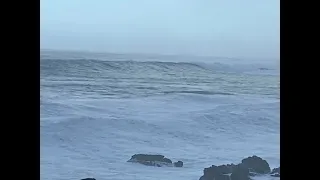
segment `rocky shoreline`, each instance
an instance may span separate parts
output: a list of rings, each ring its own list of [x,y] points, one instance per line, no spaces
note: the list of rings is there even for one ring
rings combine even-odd
[[[263,175],[269,175],[275,177],[280,177],[280,167],[276,168],[271,171],[270,167],[267,161],[257,156],[252,156],[246,158],[241,161],[241,163],[234,165],[236,164],[218,165],[220,166],[213,165],[210,167],[204,169],[203,174],[200,178],[199,180],[250,180],[252,176]]]
[[[265,175],[269,175],[273,177],[280,177],[280,166],[271,170],[270,166],[269,166],[268,162],[260,157],[253,155],[253,156],[245,158],[238,164],[215,165],[209,166],[211,167],[204,168],[203,173],[199,180],[251,180],[253,176]],[[183,162],[181,161],[174,162],[170,159],[162,155],[140,154],[135,154],[126,162],[136,163],[143,164],[141,165],[160,167],[166,166],[171,167],[183,167]],[[97,180],[94,178],[84,178],[83,180]]]

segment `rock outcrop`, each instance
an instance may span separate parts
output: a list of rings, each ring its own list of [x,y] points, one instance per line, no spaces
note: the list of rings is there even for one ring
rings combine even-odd
[[[271,172],[271,176],[276,177],[280,177],[280,167],[276,168],[274,168]]]
[[[241,164],[237,165],[232,164],[228,164],[226,165],[222,165],[218,166],[212,165],[211,167],[207,168],[204,169],[204,175],[199,179],[202,180],[231,180],[248,180],[249,178],[249,173],[248,169],[242,166]]]
[[[231,180],[246,180],[250,179],[249,176],[249,169],[244,166],[242,165],[244,164],[240,164],[236,166],[235,166],[232,171],[232,173],[230,177]]]
[[[184,162],[180,161],[174,163],[173,164],[171,160],[162,155],[158,155],[142,154],[136,154],[132,156],[130,160],[127,161],[130,162],[138,163],[149,166],[157,166],[155,167],[169,166],[182,167]]]
[[[271,172],[270,166],[269,165],[267,161],[257,156],[251,156],[253,157],[249,157],[242,160],[241,164],[242,164],[247,168],[248,168],[250,172],[261,174],[266,174]]]
[[[250,177],[255,175],[258,174],[267,174],[271,172],[270,167],[267,161],[257,156],[252,156],[242,160],[241,163],[237,164],[238,165],[230,164],[217,166],[213,165],[209,168],[205,168],[203,172],[204,174],[200,178],[200,180],[248,180],[252,179]],[[275,174],[271,175],[276,177],[280,176],[280,173],[279,174]],[[275,173],[277,173],[277,170],[275,170]],[[279,172],[280,172],[280,168],[279,167]]]
[[[280,174],[280,167],[276,168],[274,168],[271,173],[271,174],[275,174],[276,173]]]
[[[178,161],[174,163],[174,166],[177,167],[183,167],[183,162],[182,161]]]

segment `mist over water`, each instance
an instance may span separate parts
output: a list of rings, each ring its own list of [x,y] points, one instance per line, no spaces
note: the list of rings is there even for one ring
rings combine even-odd
[[[242,1],[232,0],[203,0],[199,1],[189,0],[155,0],[151,1],[141,0],[127,0],[115,1],[93,0],[89,1],[85,0],[40,0],[40,42],[41,48],[66,50],[74,50],[110,52],[126,54],[133,53],[196,55],[216,56],[269,61],[280,57],[280,0],[246,0]]]

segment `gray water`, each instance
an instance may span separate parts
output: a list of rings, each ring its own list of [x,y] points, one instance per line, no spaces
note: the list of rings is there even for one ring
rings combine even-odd
[[[41,180],[67,180],[94,177],[98,180],[160,180],[198,180],[203,173],[203,168],[213,165],[218,165],[226,163],[238,163],[247,156],[257,155],[267,160],[272,168],[280,166],[280,121],[279,92],[280,86],[279,69],[277,63],[240,60],[236,59],[204,57],[141,55],[133,54],[108,54],[69,52],[41,51],[41,94],[40,98],[41,102]],[[147,153],[162,154],[174,161],[181,160],[185,163],[183,168],[158,167],[150,167],[126,162],[134,153]],[[260,178],[272,179],[269,176]]]

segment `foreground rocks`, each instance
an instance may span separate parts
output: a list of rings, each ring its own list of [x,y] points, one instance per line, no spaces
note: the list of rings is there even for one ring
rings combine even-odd
[[[234,165],[235,164],[230,164],[217,166],[213,165],[209,168],[205,168],[203,172],[203,176],[201,176],[199,180],[248,180],[252,179],[249,177],[256,175],[270,174],[275,177],[280,177],[280,166],[279,168],[275,168],[271,173],[271,171],[270,167],[267,161],[257,156],[254,156],[243,159],[240,164]]]
[[[202,180],[244,180],[248,180],[249,178],[249,170],[241,164],[236,165],[232,164],[227,164],[229,165],[222,165],[218,166],[212,165],[211,167],[207,168],[204,169],[204,175],[199,179]]]
[[[132,156],[130,160],[126,161],[129,162],[131,162],[138,163],[149,166],[155,166],[157,167],[168,166],[183,167],[183,163],[184,162],[180,161],[174,163],[173,164],[171,160],[162,155],[158,155],[140,154],[136,154]]]
[[[245,180],[250,179],[249,176],[249,169],[244,166],[242,165],[244,164],[238,164],[240,165],[236,165],[232,170],[232,172],[230,178],[232,180]]]
[[[277,168],[275,168],[271,171],[270,167],[267,161],[257,156],[252,156],[244,159],[239,164],[235,164],[219,165],[220,166],[213,165],[207,168],[204,168],[203,173],[199,180],[252,180],[251,177],[258,175],[264,175],[276,177],[280,177],[280,166]],[[159,167],[166,166],[183,167],[183,162],[181,161],[173,162],[169,159],[162,155],[138,154],[134,154],[128,162],[138,163],[149,166],[154,166]],[[80,180],[97,180],[94,178],[86,178]]]
[[[276,168],[274,168],[271,173],[271,176],[276,177],[280,177],[280,167]]]
[[[266,174],[271,172],[271,170],[269,165],[267,161],[262,159],[262,158],[255,156],[251,156],[253,157],[249,157],[242,160],[241,164],[243,165],[250,170],[250,172],[261,174]]]

